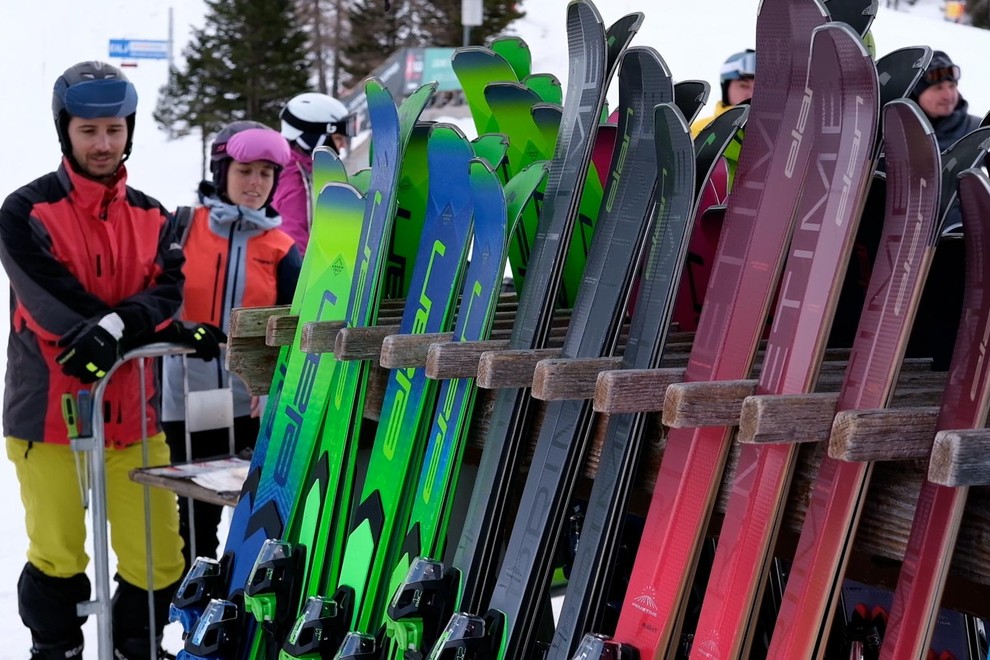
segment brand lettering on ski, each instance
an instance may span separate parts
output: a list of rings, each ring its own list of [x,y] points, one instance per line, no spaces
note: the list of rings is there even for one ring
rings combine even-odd
[[[456,381],[452,381],[447,387],[444,399],[441,403],[440,415],[437,421],[437,432],[431,443],[431,449],[423,494],[423,501],[429,503],[432,499],[433,491],[443,452],[442,449],[445,442],[449,426],[449,422],[457,397],[458,389],[455,385]]]
[[[285,413],[290,423],[286,424],[285,436],[277,456],[273,474],[273,478],[279,486],[285,486],[291,471],[292,459],[296,448],[298,431],[303,422],[302,416],[290,406],[286,407]]]
[[[653,279],[662,253],[659,247],[664,237],[668,236],[667,227],[650,232],[649,238],[650,242],[650,248],[644,271],[644,278],[647,282]],[[658,222],[669,222],[666,212],[667,198],[661,192],[657,196],[655,216]],[[659,181],[664,181],[669,176],[667,168],[662,167],[660,172]]]
[[[918,204],[916,202],[917,212],[913,221],[910,239],[910,251],[908,259],[903,264],[904,277],[900,284],[895,301],[894,308],[895,315],[900,316],[905,308],[907,294],[908,274],[912,272],[921,254],[922,230],[924,223],[920,200],[924,198],[925,192],[929,182],[923,177],[918,180],[917,193]]]
[[[798,116],[796,125],[790,130],[791,142],[785,166],[784,173],[788,179],[793,178],[798,158],[811,109],[814,92],[806,85],[801,103],[801,108]]]
[[[615,169],[611,173],[612,184],[609,188],[609,194],[606,200],[605,207],[607,211],[611,212],[614,202],[619,190],[618,182],[622,174],[631,139],[631,132],[635,113],[633,108],[629,108],[626,113],[625,132],[623,136]]]
[[[383,454],[389,461],[393,458],[401,435],[404,422],[405,410],[408,404],[412,383],[416,371],[414,367],[393,370],[393,377],[400,389],[395,395],[383,446]],[[427,293],[431,273],[437,258],[445,255],[446,247],[440,240],[436,240],[433,244],[428,265],[419,297],[419,305],[416,311],[412,325],[411,334],[421,334],[426,331],[430,318],[430,313],[433,304]]]
[[[431,444],[432,451],[427,466],[425,488],[423,492],[423,499],[426,503],[431,501],[436,478],[444,453],[442,450],[449,427],[450,418],[454,409],[454,405],[460,393],[459,378],[447,383],[446,393],[440,407],[440,414],[437,421],[437,433]],[[465,313],[465,319],[470,319],[475,300],[480,298],[483,289],[480,282],[476,281],[472,285],[471,294]],[[462,341],[466,340],[465,333],[469,324],[465,322],[462,327],[462,332],[458,339]]]
[[[286,427],[284,440],[280,445],[273,478],[279,486],[285,486],[290,476],[292,460],[297,444],[297,439],[307,407],[315,385],[320,359],[319,354],[307,354],[304,361],[299,378],[296,393],[291,402],[284,407],[284,415],[289,421]],[[317,315],[319,319],[325,305],[333,306],[338,300],[337,296],[331,291],[325,291]]]
[[[862,96],[857,95],[855,101],[856,109],[853,134],[854,136],[849,157],[846,163],[846,169],[842,177],[842,189],[838,208],[835,215],[836,225],[840,226],[846,217],[845,208],[849,202],[852,183],[851,178],[858,161],[859,153],[863,143],[861,130],[859,122],[865,101]]]
[[[506,572],[514,584],[520,585],[523,572],[519,567],[530,568],[534,563],[533,550],[540,537],[541,522],[546,516],[552,505],[551,489],[550,485],[541,485],[536,492],[526,525],[526,532],[524,540],[510,569]],[[569,426],[563,429],[555,428],[551,441],[551,450],[547,452],[547,456],[562,456],[570,440],[573,429]],[[560,474],[562,465],[548,460],[542,463],[542,471],[544,475]]]

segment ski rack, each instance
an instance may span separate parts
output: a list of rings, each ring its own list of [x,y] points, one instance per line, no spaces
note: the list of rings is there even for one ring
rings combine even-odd
[[[799,443],[804,445],[792,493],[809,491],[817,466],[814,447],[827,441],[831,457],[848,461],[881,461],[871,490],[876,504],[864,512],[857,541],[859,560],[850,562],[849,575],[864,582],[876,571],[878,583],[886,583],[897,576],[892,567],[902,560],[920,480],[926,477],[921,459],[932,458],[928,479],[946,485],[990,485],[990,431],[944,431],[935,436],[934,420],[947,373],[930,371],[930,359],[905,360],[891,409],[835,411],[836,392],[841,383],[849,354],[848,349],[828,349],[814,394],[754,396],[756,380],[684,383],[684,369],[693,338],[692,333],[671,331],[662,369],[617,370],[619,358],[560,359],[559,349],[569,318],[569,310],[557,310],[549,349],[506,350],[517,298],[512,291],[502,293],[492,339],[474,342],[452,342],[450,334],[396,335],[401,300],[383,300],[377,325],[364,328],[345,328],[339,323],[310,322],[302,328],[302,349],[310,353],[334,352],[338,360],[367,360],[377,364],[370,378],[365,418],[377,419],[387,368],[424,367],[430,379],[475,378],[480,389],[478,410],[483,412],[495,389],[528,387],[536,400],[593,399],[595,412],[606,414],[647,412],[666,427],[738,426],[737,441],[753,443]],[[279,347],[291,343],[297,321],[282,307],[233,310],[227,368],[241,376],[253,391],[267,393]],[[948,605],[989,616],[990,564],[980,550],[981,530],[990,529],[990,489],[973,491],[954,560],[954,578],[961,586],[950,591]],[[663,443],[651,442],[636,486],[639,493],[651,494]],[[805,511],[801,497],[791,497],[782,528],[798,534]],[[471,448],[480,450],[488,415],[478,411],[472,421]],[[586,460],[585,476],[594,477],[601,439],[597,435]],[[734,468],[734,454],[730,459],[715,512],[722,512]],[[751,373],[759,374],[759,357]],[[621,354],[625,333],[616,352]]]
[[[144,390],[145,359],[194,353],[193,349],[176,344],[158,342],[146,345],[127,352],[107,371],[106,375],[92,386],[90,400],[88,433],[69,440],[71,449],[88,457],[86,464],[90,513],[93,526],[94,599],[77,603],[77,614],[82,617],[94,615],[97,621],[97,652],[100,660],[111,660],[113,653],[110,582],[105,460],[105,423],[102,412],[104,392],[112,376],[122,365],[131,360],[139,360],[140,400],[147,401],[147,394]],[[150,629],[154,631],[154,610],[149,596]],[[146,419],[142,418],[143,438],[146,444],[147,436]],[[148,643],[153,649],[156,644],[152,637]],[[144,463],[147,468],[147,450],[145,446]]]

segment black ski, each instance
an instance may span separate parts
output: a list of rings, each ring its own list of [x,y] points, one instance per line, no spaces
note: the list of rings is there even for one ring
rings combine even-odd
[[[573,0],[568,6],[568,48],[573,63],[567,91],[567,98],[548,179],[544,205],[509,345],[514,350],[544,347],[548,335],[565,253],[580,199],[579,183],[584,181],[608,82],[613,76],[620,56],[637,30],[644,16],[638,13],[623,17],[606,32],[597,9],[587,0]],[[522,438],[526,436],[530,397],[528,390],[503,390],[498,393],[492,414],[464,528],[450,572],[453,592],[446,602],[454,609],[480,611],[491,591],[499,547],[497,539],[505,525],[506,510]]]
[[[614,576],[622,526],[641,455],[647,420],[647,414],[613,414],[609,419],[592,489],[556,630],[547,657],[562,660],[572,657],[584,633],[591,630],[601,630],[608,590]],[[622,368],[658,368],[664,347],[686,243],[674,240],[677,232],[672,228],[664,233],[649,254],[622,362]],[[720,115],[699,134],[694,144],[694,189],[689,197],[677,188],[684,183],[684,172],[668,172],[677,180],[672,183],[660,179],[658,197],[667,199],[665,213],[679,221],[683,214],[689,224],[696,215],[701,190],[727,146],[743,126],[748,112],[748,106],[737,106]],[[677,163],[671,135],[657,127],[657,163]]]

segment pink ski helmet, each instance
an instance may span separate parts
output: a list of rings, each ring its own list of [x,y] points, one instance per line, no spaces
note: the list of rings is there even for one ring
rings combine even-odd
[[[266,206],[270,203],[278,182],[278,176],[282,169],[291,163],[291,151],[285,139],[275,130],[258,122],[246,120],[231,122],[218,133],[212,144],[210,169],[213,176],[213,182],[221,196],[225,197],[227,173],[231,160],[246,163],[264,160],[275,164],[275,184],[272,189],[272,193],[266,201]]]

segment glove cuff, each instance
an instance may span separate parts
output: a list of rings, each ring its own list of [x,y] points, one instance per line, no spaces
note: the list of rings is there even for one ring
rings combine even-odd
[[[124,322],[118,314],[114,312],[106,315],[98,321],[98,326],[102,328],[116,340],[118,341],[123,337],[125,326]]]

